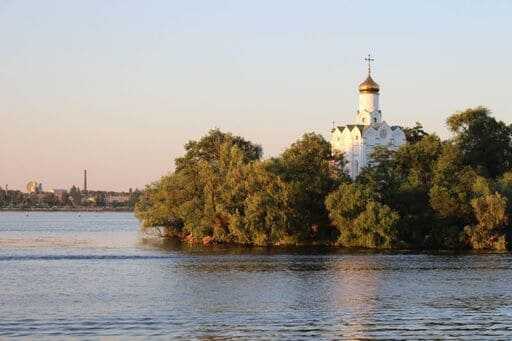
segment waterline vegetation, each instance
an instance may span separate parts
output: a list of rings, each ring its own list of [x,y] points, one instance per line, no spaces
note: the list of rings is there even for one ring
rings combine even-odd
[[[175,160],[175,170],[148,186],[140,197],[134,211],[145,228],[157,228],[166,237],[192,242],[255,245],[293,245],[314,244],[383,249],[413,248],[428,249],[481,249],[504,250],[511,248],[512,226],[509,218],[512,211],[512,127],[492,117],[488,109],[479,107],[452,114],[446,121],[453,137],[443,142],[437,135],[426,133],[420,124],[405,129],[408,142],[395,151],[377,147],[370,165],[353,181],[343,171],[343,155],[332,156],[330,144],[320,134],[306,133],[277,157],[263,160],[261,147],[241,137],[215,130],[198,140],[185,144],[185,155]]]

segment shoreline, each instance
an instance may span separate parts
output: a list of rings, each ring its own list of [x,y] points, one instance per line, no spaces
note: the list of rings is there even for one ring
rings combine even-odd
[[[376,248],[348,247],[339,245],[318,243],[289,245],[259,245],[228,243],[218,243],[204,244],[200,242],[190,242],[183,238],[163,237],[143,233],[141,237],[142,243],[166,250],[175,250],[205,252],[255,253],[285,253],[289,252],[324,253],[340,253],[350,255],[365,254],[370,255],[374,254],[385,255],[407,254],[420,255],[488,255],[512,255],[512,251],[488,249],[484,250],[460,249],[439,249],[417,248]]]
[[[125,208],[101,208],[79,207],[60,207],[56,208],[0,208],[0,212],[133,212],[133,209]]]

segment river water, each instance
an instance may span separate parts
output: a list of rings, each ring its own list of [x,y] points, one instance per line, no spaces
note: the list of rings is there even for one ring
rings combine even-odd
[[[43,213],[0,212],[0,338],[17,336],[41,339],[93,339],[108,336],[129,339],[207,338],[211,339],[242,338],[282,339],[340,338],[425,339],[439,338],[512,339],[512,254],[470,254],[460,255],[440,254],[374,253],[313,249],[274,250],[264,249],[193,249],[145,241],[139,237],[138,223],[131,213]]]

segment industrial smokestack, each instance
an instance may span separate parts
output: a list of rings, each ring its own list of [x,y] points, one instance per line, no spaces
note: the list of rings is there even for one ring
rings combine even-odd
[[[87,171],[85,168],[84,173],[84,179],[83,190],[86,191],[87,191]]]

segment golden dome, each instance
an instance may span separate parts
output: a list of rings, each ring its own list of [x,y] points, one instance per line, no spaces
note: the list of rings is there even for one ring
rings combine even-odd
[[[367,79],[362,83],[359,86],[359,92],[378,93],[380,89],[379,85],[372,79],[370,75],[368,75]]]

